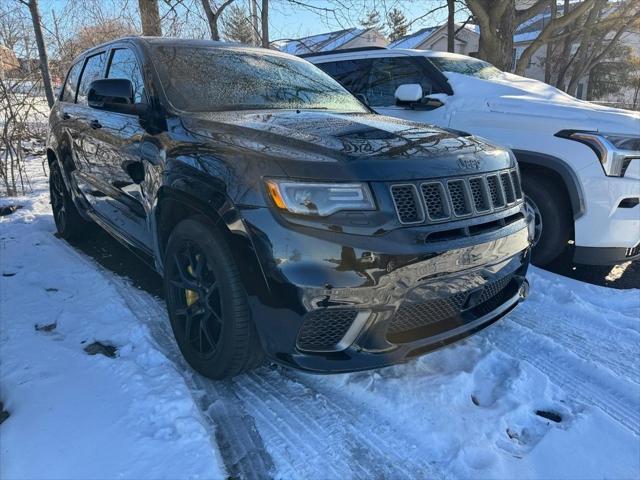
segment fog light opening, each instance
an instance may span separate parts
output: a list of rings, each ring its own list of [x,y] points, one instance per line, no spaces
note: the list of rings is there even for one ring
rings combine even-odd
[[[529,282],[525,279],[521,286],[520,287],[519,292],[519,296],[521,300],[523,300],[527,298],[529,294]]]

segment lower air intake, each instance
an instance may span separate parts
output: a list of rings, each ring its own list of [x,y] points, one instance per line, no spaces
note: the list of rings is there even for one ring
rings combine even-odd
[[[307,315],[298,334],[297,341],[297,345],[300,350],[322,352],[339,350],[339,344],[346,334],[356,318],[358,311],[350,309],[322,309],[311,312]]]

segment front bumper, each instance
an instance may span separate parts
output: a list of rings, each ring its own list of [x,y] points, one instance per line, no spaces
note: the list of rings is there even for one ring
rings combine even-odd
[[[638,257],[637,247],[640,243],[640,180],[637,171],[640,167],[640,160],[634,160],[625,177],[607,177],[603,175],[600,164],[592,165],[579,172],[579,177],[585,192],[585,213],[575,221],[575,241],[576,247],[574,259],[575,263],[609,265],[631,260]]]
[[[328,232],[287,224],[273,216],[267,208],[243,210],[244,221],[268,284],[268,292],[250,296],[250,305],[265,351],[274,361],[308,371],[323,372],[346,372],[379,367],[401,362],[467,336],[491,324],[512,310],[524,296],[529,258],[529,232],[524,219],[496,231],[452,241],[427,244],[415,241],[420,237],[420,228],[403,228],[378,236],[363,236]]]

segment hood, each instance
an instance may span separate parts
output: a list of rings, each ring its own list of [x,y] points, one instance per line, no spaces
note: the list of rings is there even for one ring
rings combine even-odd
[[[542,82],[503,72],[498,76],[487,80],[451,72],[444,72],[456,94],[464,104],[463,108],[485,109],[493,112],[531,117],[547,123],[557,121],[559,129],[578,129],[613,133],[640,134],[640,113],[627,110],[607,107],[574,98],[556,88]]]
[[[289,176],[303,178],[321,178],[376,180],[428,178],[461,174],[463,170],[494,170],[508,167],[511,163],[510,152],[471,136],[462,136],[454,132],[427,125],[374,114],[350,114],[319,111],[273,111],[262,111],[198,113],[182,118],[185,128],[195,134],[209,138],[213,142],[222,142],[277,161]]]

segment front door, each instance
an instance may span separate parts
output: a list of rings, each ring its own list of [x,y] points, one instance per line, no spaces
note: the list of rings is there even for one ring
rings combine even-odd
[[[82,116],[84,127],[79,139],[77,148],[83,158],[81,170],[78,174],[78,184],[82,186],[85,196],[92,206],[94,211],[106,224],[134,246],[147,250],[151,245],[149,231],[139,183],[143,181],[141,158],[141,144],[145,135],[138,116],[107,111],[89,107],[86,98],[91,81],[100,78],[122,78],[131,80],[134,86],[134,103],[146,103],[146,97],[139,64],[132,50],[125,48],[115,48],[104,54],[105,67],[99,75],[94,75],[86,81],[83,73],[78,94],[78,105],[84,112]],[[85,68],[89,67],[90,57]]]
[[[398,57],[372,58],[365,93],[370,106],[378,113],[407,120],[440,126],[448,127],[449,121],[447,117],[445,107],[431,108],[424,105],[417,105],[412,108],[396,105],[395,92],[398,87],[403,84],[417,84],[421,85],[424,97],[434,94],[443,93],[437,84],[430,80],[427,69],[420,63],[426,60],[421,57],[406,56]]]

